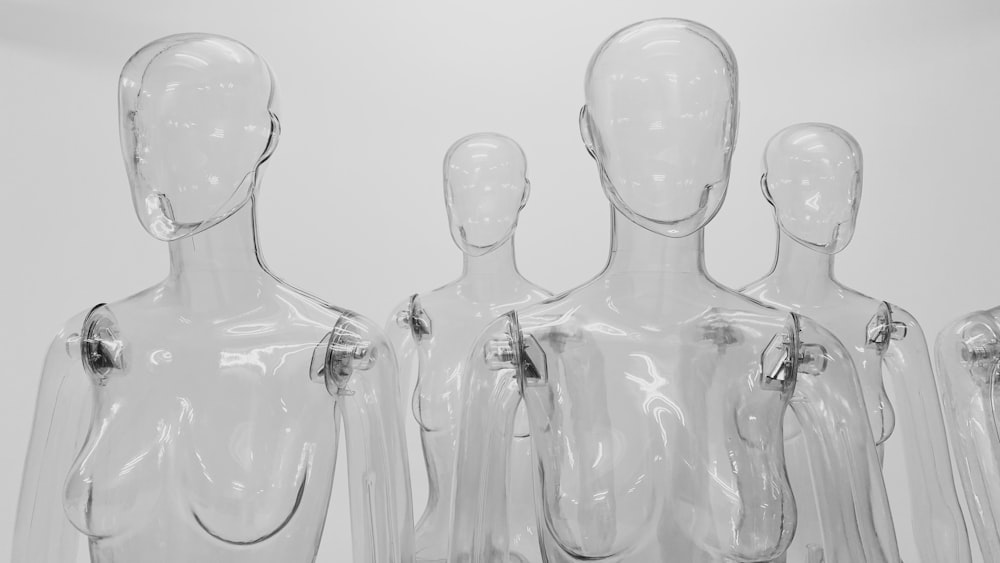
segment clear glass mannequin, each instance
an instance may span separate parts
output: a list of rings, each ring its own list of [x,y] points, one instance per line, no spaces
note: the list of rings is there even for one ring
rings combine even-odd
[[[381,331],[361,316],[329,305],[286,284],[267,270],[258,248],[254,207],[263,168],[278,143],[279,125],[274,78],[265,62],[245,45],[223,37],[199,34],[170,36],[145,46],[125,64],[119,84],[121,142],[136,210],[144,229],[170,247],[170,273],[164,281],[121,301],[99,305],[68,321],[52,344],[44,368],[19,505],[13,559],[17,563],[134,561],[144,563],[313,562],[330,500],[340,423],[345,427],[351,496],[354,559],[359,562],[412,562],[412,517],[394,355]]]
[[[805,123],[789,126],[772,137],[764,152],[761,185],[765,196],[772,205],[779,235],[775,261],[768,275],[744,288],[742,292],[769,305],[806,315],[831,331],[847,347],[859,375],[880,460],[895,425],[896,414],[883,386],[883,370],[894,383],[903,449],[909,474],[913,530],[925,562],[969,562],[971,557],[968,535],[957,496],[934,376],[924,335],[917,321],[902,308],[867,296],[841,284],[834,276],[834,257],[849,244],[853,235],[862,191],[862,153],[859,144],[848,132],[829,124]],[[799,509],[799,529],[789,553],[792,560],[803,560],[808,545],[821,541],[816,501],[808,475],[804,438],[791,417],[786,432],[786,458]]]
[[[416,529],[416,560],[422,562],[442,562],[447,561],[458,419],[461,402],[461,384],[468,354],[475,339],[491,320],[510,310],[542,301],[552,294],[525,279],[517,269],[514,250],[514,235],[520,211],[527,202],[530,190],[524,153],[515,140],[493,133],[479,133],[462,138],[452,145],[444,159],[444,193],[452,238],[463,254],[462,277],[431,292],[414,295],[400,306],[385,328],[399,355],[404,382],[414,373],[417,381],[413,396],[413,415],[419,426],[429,481],[429,500]],[[514,438],[510,454],[511,496],[508,503],[511,561],[541,563],[532,492],[530,442],[523,436]]]
[[[824,509],[824,532],[829,541],[809,562],[898,561],[895,538],[859,383],[848,354],[832,335],[807,318],[773,310],[717,284],[704,270],[703,229],[719,209],[727,187],[737,121],[737,68],[732,52],[722,38],[703,25],[683,20],[655,19],[623,28],[603,43],[592,58],[586,76],[586,102],[580,121],[585,144],[595,159],[612,212],[612,250],[605,270],[580,288],[495,320],[472,349],[460,431],[453,534],[449,562],[502,562],[508,550],[505,509],[508,488],[505,455],[514,430],[516,404],[524,398],[537,468],[535,490],[545,560],[555,563],[595,560],[623,563],[662,561],[704,563],[781,561],[795,531],[795,505],[784,467],[782,420],[794,392],[809,444]]]
[[[939,333],[936,344],[936,354],[942,403],[949,423],[948,427],[958,470],[962,480],[971,519],[985,562],[1000,561],[1000,435],[998,421],[1000,384],[1000,307],[988,310],[974,312],[950,324]]]

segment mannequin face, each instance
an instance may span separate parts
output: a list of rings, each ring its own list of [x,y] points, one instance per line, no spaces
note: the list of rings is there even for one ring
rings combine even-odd
[[[516,228],[519,213],[526,203],[530,190],[530,184],[526,177],[526,158],[520,146],[510,138],[494,133],[482,133],[468,136],[459,140],[448,151],[444,160],[444,192],[452,237],[457,246],[468,256],[481,256],[495,249],[510,239]]]
[[[768,143],[764,154],[762,188],[769,202],[773,205],[777,223],[782,231],[800,243],[823,253],[834,254],[846,247],[853,236],[862,189],[862,154],[859,144],[849,133],[832,125],[808,123],[791,126],[779,132]]]
[[[278,135],[273,76],[263,60],[244,45],[231,39],[210,35],[190,34],[167,37],[145,46],[125,64],[119,85],[120,125],[123,154],[130,181],[135,209],[144,228],[157,239],[174,240],[202,231],[228,217],[249,200],[261,176],[261,167],[276,146]]]
[[[639,23],[617,32],[600,46],[589,64],[586,79],[586,105],[581,115],[581,129],[585,143],[598,164],[606,194],[619,211],[648,230],[674,237],[688,236],[702,228],[718,211],[726,193],[737,124],[737,66],[729,46],[715,32],[699,24],[682,20],[658,19]]]

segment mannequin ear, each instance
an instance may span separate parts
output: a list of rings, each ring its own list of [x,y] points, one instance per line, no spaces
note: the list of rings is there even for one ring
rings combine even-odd
[[[586,105],[581,107],[579,115],[579,128],[584,145],[591,157],[597,160],[597,157],[591,130],[591,124]]]
[[[737,99],[736,103],[735,114],[733,118],[734,122],[730,125],[733,129],[733,146],[735,147],[738,141],[740,130],[739,125],[740,121],[741,105],[741,101]]]
[[[853,203],[856,210],[859,207],[863,186],[863,169],[859,166],[854,175],[854,180]]]
[[[279,118],[274,112],[270,111],[269,112],[271,124],[271,128],[267,144],[258,162],[258,166],[268,160],[276,149],[280,135],[280,130],[281,130]]]
[[[760,178],[760,184],[761,190],[765,198],[770,205],[774,206],[774,202],[768,186],[767,179],[767,174],[765,171]]]
[[[520,208],[518,209],[522,209],[525,207],[530,195],[531,187],[531,182],[526,176],[524,179],[524,189],[521,201]]]

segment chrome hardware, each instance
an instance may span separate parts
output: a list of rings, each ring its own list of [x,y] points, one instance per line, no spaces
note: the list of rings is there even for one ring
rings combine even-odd
[[[395,318],[397,326],[409,329],[415,341],[420,341],[432,335],[432,322],[429,316],[419,303],[419,295],[415,294],[410,297],[407,307],[397,312]]]
[[[80,335],[72,335],[70,340],[78,340],[81,359],[86,371],[98,385],[104,385],[114,372],[123,372],[126,366],[126,347],[119,335],[116,320],[108,307],[104,303],[94,307],[85,318]]]
[[[883,301],[879,306],[878,310],[866,326],[866,344],[870,347],[874,348],[880,354],[884,353],[891,341],[896,341],[903,340],[906,336],[908,332],[908,327],[905,323],[893,320],[891,307]]]
[[[820,376],[828,367],[828,357],[826,348],[819,344],[801,342],[798,318],[793,313],[791,326],[784,333],[775,335],[763,351],[761,357],[761,385],[763,389],[784,391],[794,384],[795,378],[800,374],[814,376]]]
[[[310,371],[310,378],[314,381],[324,381],[330,394],[345,395],[353,395],[354,391],[347,388],[350,378],[358,371],[366,371],[373,367],[378,358],[377,347],[371,341],[362,339],[355,327],[355,321],[345,314],[337,323],[332,331],[319,343],[314,351]]]

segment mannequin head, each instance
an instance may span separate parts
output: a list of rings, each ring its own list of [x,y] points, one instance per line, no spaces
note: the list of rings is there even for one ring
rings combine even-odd
[[[443,166],[445,199],[452,237],[457,246],[468,256],[481,256],[499,247],[511,238],[516,228],[519,213],[526,203],[530,192],[530,184],[526,176],[526,158],[520,146],[513,139],[494,133],[480,133],[467,136],[454,143],[446,153]]]
[[[776,221],[781,231],[801,244],[823,253],[834,254],[844,249],[853,237],[862,188],[862,155],[860,146],[849,133],[832,125],[816,123],[805,123],[787,127],[770,139],[764,152],[761,185],[765,196],[774,208]]]
[[[634,24],[615,33],[601,45],[591,59],[585,81],[586,102],[579,121],[584,142],[599,166],[606,194],[619,212],[646,229],[673,237],[683,237],[698,231],[715,216],[725,196],[736,135],[738,112],[736,60],[729,47],[717,33],[695,22],[673,19],[657,19]]]
[[[228,217],[249,201],[259,182],[263,165],[275,148],[279,134],[274,77],[265,61],[243,44],[224,37],[201,34],[167,36],[142,48],[124,65],[119,84],[120,133],[123,155],[131,186],[135,209],[144,228],[158,240],[174,240],[203,231]]]

